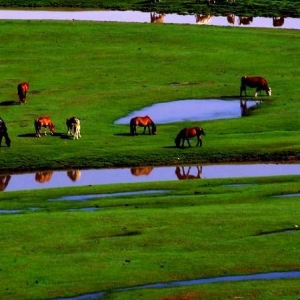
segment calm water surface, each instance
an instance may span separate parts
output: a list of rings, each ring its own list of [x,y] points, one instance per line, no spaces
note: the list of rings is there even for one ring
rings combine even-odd
[[[232,164],[222,165],[185,166],[151,167],[140,167],[132,168],[110,169],[75,170],[63,171],[54,171],[20,174],[0,175],[0,187],[2,191],[11,191],[50,188],[96,185],[107,184],[129,183],[150,182],[180,180],[226,178],[234,178],[257,177],[285,175],[300,175],[300,164],[240,164],[236,165]]]
[[[285,18],[279,22],[271,18],[258,17],[252,18],[246,18],[232,15],[224,16],[207,16],[191,14],[191,15],[166,14],[162,18],[156,14],[157,18],[153,18],[153,13],[136,11],[56,11],[34,10],[0,10],[0,19],[11,20],[17,19],[30,20],[68,20],[108,22],[131,22],[144,23],[157,22],[177,24],[211,25],[222,26],[258,27],[271,28],[300,29],[300,19],[296,18]]]
[[[155,123],[159,124],[168,123],[188,121],[199,121],[223,119],[236,118],[247,115],[247,110],[251,107],[258,105],[257,101],[247,100],[231,100],[209,99],[188,99],[186,100],[181,100],[155,104],[130,113],[130,114],[115,121],[115,124],[129,124],[131,118],[137,116],[142,116],[149,115]]]

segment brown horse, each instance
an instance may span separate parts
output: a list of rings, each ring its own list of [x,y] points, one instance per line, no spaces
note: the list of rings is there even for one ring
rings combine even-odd
[[[140,117],[139,116],[132,118],[130,121],[130,132],[132,136],[137,135],[137,131],[136,130],[137,126],[142,127],[144,127],[144,129],[143,133],[144,135],[147,127],[148,129],[149,134],[151,134],[150,130],[150,126],[151,126],[153,135],[157,133],[156,126],[150,117],[148,116]]]
[[[271,88],[268,84],[266,79],[262,77],[256,76],[252,77],[248,76],[243,76],[241,79],[240,92],[240,96],[241,98],[244,91],[245,95],[246,96],[247,96],[246,89],[248,87],[252,88],[256,88],[255,98],[258,94],[259,93],[263,90],[264,90],[268,96],[271,96]]]
[[[3,119],[1,117],[0,120],[0,147],[1,147],[3,136],[5,139],[5,140],[7,147],[10,147],[11,141],[9,137],[7,132],[7,128],[5,123]]]
[[[21,104],[26,102],[26,95],[29,90],[29,84],[28,82],[24,82],[19,84],[18,84],[17,88],[19,99],[19,103]]]
[[[181,147],[185,147],[184,146],[185,139],[188,143],[189,147],[191,147],[189,140],[190,139],[194,137],[197,137],[197,146],[202,146],[202,137],[200,136],[205,135],[205,134],[203,129],[197,126],[198,127],[186,128],[185,128],[180,131],[175,139],[175,144],[177,148],[180,147],[180,143],[182,139],[182,142]]]
[[[38,117],[34,122],[35,129],[36,131],[36,135],[37,137],[41,137],[40,132],[41,134],[41,128],[44,127],[45,129],[44,134],[47,135],[46,130],[46,129],[48,126],[51,134],[52,135],[53,135],[55,131],[55,126],[49,117]]]
[[[176,175],[179,180],[197,179],[201,179],[202,170],[202,166],[196,166],[197,170],[197,175],[194,175],[190,174],[191,168],[192,167],[188,167],[187,173],[184,168],[185,167],[181,167],[181,170],[179,166],[177,166],[175,172]]]

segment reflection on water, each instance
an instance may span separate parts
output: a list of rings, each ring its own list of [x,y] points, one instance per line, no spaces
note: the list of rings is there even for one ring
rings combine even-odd
[[[148,175],[152,172],[153,168],[154,167],[135,167],[131,168],[131,174],[135,176]]]
[[[175,170],[175,173],[178,179],[181,180],[195,179],[199,179],[201,178],[202,170],[202,166],[197,166],[195,167],[197,171],[194,175],[192,172],[192,167],[190,166],[186,167],[182,166],[181,167],[177,166]]]
[[[80,180],[81,175],[81,171],[79,170],[71,170],[67,171],[67,176],[74,182],[78,180],[79,178]]]
[[[37,172],[35,175],[35,180],[40,183],[44,183],[50,181],[52,177],[53,173],[53,171],[45,171],[41,172]]]
[[[0,191],[4,191],[7,187],[10,181],[11,177],[10,175],[0,175]]]
[[[149,12],[131,11],[52,11],[30,10],[0,10],[0,19],[46,20],[64,20],[97,21],[120,22],[128,22],[149,23]],[[203,23],[199,20],[197,22],[197,14],[195,22],[195,15],[164,14],[152,12],[150,14],[150,23],[190,24],[206,24],[218,26],[241,26],[246,25],[252,27],[279,28],[294,29],[300,29],[300,23],[298,18],[294,18],[272,17],[274,18],[236,16],[230,13],[229,16],[211,16],[209,21],[203,21]],[[239,20],[236,23],[235,20]]]
[[[183,166],[156,167],[132,168],[110,169],[102,169],[80,170],[81,177],[74,181],[70,178],[67,171],[55,171],[52,173],[51,180],[40,183],[35,180],[36,174],[34,173],[4,175],[0,177],[10,179],[5,179],[7,184],[1,189],[7,191],[28,190],[32,189],[51,188],[66,187],[124,183],[152,182],[165,181],[188,179],[234,178],[255,177],[267,176],[290,175],[300,175],[300,164],[231,164],[227,165]]]
[[[163,103],[158,103],[148,107],[143,108],[140,110],[131,112],[130,114],[115,121],[115,124],[129,124],[132,117],[143,115],[148,115],[158,124],[178,122],[189,121],[195,121],[214,120],[221,119],[236,118],[247,115],[247,109],[252,108],[258,105],[258,102],[249,100],[234,100],[204,99],[202,100],[192,99],[190,100],[181,100]],[[243,102],[243,108],[241,107]]]

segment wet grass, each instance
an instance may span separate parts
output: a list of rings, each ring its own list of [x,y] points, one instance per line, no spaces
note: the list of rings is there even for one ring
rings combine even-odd
[[[164,282],[230,275],[296,270],[300,269],[298,252],[299,230],[288,232],[281,231],[299,224],[299,198],[274,198],[278,193],[299,193],[299,176],[285,176],[287,177],[241,179],[199,180],[83,187],[0,193],[0,209],[25,209],[25,213],[0,215],[1,220],[0,299],[46,299],[69,296],[159,282]],[[104,299],[163,299],[229,299],[234,296],[248,297],[255,294],[255,299],[292,299],[296,294],[300,279],[261,282],[219,283],[210,285],[163,289],[141,290],[107,294]],[[168,190],[167,193],[147,195],[143,194],[104,198],[100,197],[83,202],[73,201],[48,201],[63,196],[156,190]],[[97,207],[97,211],[67,211],[71,209],[80,209],[85,207]],[[41,208],[28,211],[28,207]],[[234,184],[240,187],[227,187]]]
[[[299,47],[299,32],[294,30],[274,30],[270,29],[205,27],[178,25],[130,24],[60,21],[1,21],[0,30],[3,42],[2,54],[0,107],[2,118],[6,121],[12,142],[11,148],[2,147],[0,169],[4,171],[47,169],[78,168],[174,165],[179,159],[186,164],[192,164],[205,162],[297,160],[300,152],[299,133],[299,87],[295,84],[300,76],[297,68]],[[129,136],[129,125],[114,125],[114,121],[134,110],[156,103],[184,99],[239,98],[240,77],[245,74],[265,76],[274,91],[272,97],[260,96],[263,103],[257,109],[251,110],[250,116],[238,119],[197,122],[186,122],[158,125],[157,136],[140,135],[136,137]],[[202,125],[206,133],[202,148],[175,149],[174,138],[184,126]],[[33,122],[37,116],[49,115],[56,126],[56,134],[35,138]],[[82,139],[75,141],[67,136],[65,120],[76,114],[82,121]],[[16,85],[23,80],[31,82],[26,105],[17,105]],[[173,82],[198,83],[174,85]]]

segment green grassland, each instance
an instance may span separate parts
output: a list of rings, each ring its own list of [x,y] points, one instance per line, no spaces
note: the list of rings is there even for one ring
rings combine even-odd
[[[299,192],[299,177],[295,176],[284,177],[210,180],[199,180],[83,187],[0,193],[1,209],[19,209],[25,211],[20,214],[1,214],[0,299],[50,299],[152,283],[242,274],[250,274],[264,272],[299,270],[299,232],[295,226],[299,224],[299,197],[279,198],[274,196]],[[201,299],[232,299],[239,296],[248,299],[294,299],[299,297],[299,279],[258,282],[254,281],[193,286],[179,288],[142,290],[107,293],[103,299]],[[112,193],[111,197],[100,197],[83,201],[59,200],[62,196],[100,194]],[[117,197],[114,193],[119,192],[142,191],[137,195]],[[87,207],[99,208],[93,212],[68,211]],[[144,190],[163,190],[161,194],[142,194]]]
[[[148,165],[171,165],[180,162],[186,164],[208,162],[247,161],[286,161],[299,158],[300,149],[299,128],[299,84],[300,72],[297,66],[299,62],[299,32],[294,30],[281,30],[246,28],[204,27],[183,25],[131,24],[66,21],[1,21],[0,31],[2,39],[1,49],[0,116],[6,121],[12,142],[11,148],[2,147],[0,170],[9,171],[48,169],[103,167],[118,167]],[[273,93],[272,97],[262,96],[263,103],[250,113],[249,117],[227,120],[158,124],[157,136],[140,135],[136,137],[129,136],[129,125],[115,125],[114,121],[130,112],[155,103],[185,99],[220,98],[239,99],[240,78],[244,75],[258,75],[267,78]],[[182,127],[201,125],[207,131],[201,148],[174,149],[174,138]],[[50,116],[56,126],[56,135],[35,138],[33,122],[37,116]],[[74,115],[82,120],[82,139],[75,141],[66,137],[66,119]],[[17,83],[29,80],[30,86],[26,105],[17,104]],[[253,89],[249,94],[254,95]]]

